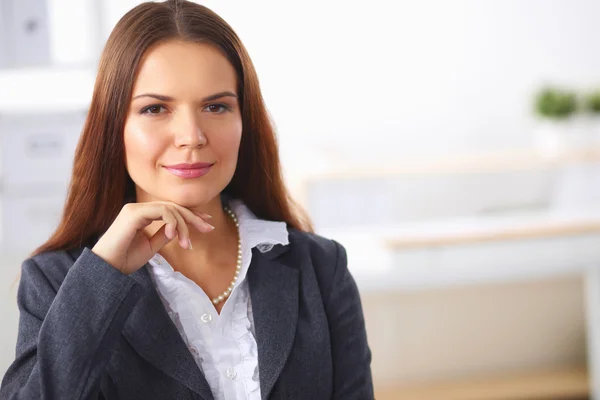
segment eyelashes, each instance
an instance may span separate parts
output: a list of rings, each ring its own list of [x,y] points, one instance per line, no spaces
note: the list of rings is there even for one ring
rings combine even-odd
[[[145,107],[140,110],[140,114],[144,114],[154,116],[156,116],[168,111],[167,107],[162,104],[153,104]],[[222,114],[231,111],[231,107],[226,104],[220,103],[210,104],[206,106],[203,110],[210,110],[209,113],[214,114]],[[215,108],[218,110],[215,113]]]
[[[222,111],[220,112],[215,112],[215,114],[221,114],[225,112],[230,111],[231,109],[228,105],[220,103],[218,104],[213,104],[209,105],[204,109],[212,107],[221,107]]]
[[[162,105],[158,104],[154,104],[143,108],[140,112],[140,114],[146,114],[157,115],[161,113],[160,111],[162,110],[166,110],[166,108]]]

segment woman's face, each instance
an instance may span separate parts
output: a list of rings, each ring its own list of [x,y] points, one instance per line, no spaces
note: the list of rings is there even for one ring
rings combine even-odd
[[[237,96],[237,79],[235,71],[226,58],[212,45],[175,41],[167,41],[149,49],[142,61],[134,87],[124,130],[124,140],[127,169],[136,186],[137,202],[170,201],[189,208],[201,207],[215,199],[231,180],[235,171],[242,132],[242,121]]]

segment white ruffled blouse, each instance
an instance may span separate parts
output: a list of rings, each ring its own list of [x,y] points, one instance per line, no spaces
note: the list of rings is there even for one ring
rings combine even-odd
[[[240,200],[231,200],[229,206],[239,220],[239,232],[242,243],[242,266],[239,277],[230,296],[225,302],[220,314],[217,313],[210,299],[199,286],[179,272],[175,272],[166,260],[157,253],[150,261],[150,271],[164,305],[210,385],[215,400],[257,400],[261,399],[260,392],[257,347],[254,329],[252,307],[246,275],[251,262],[252,248],[256,247],[262,252],[268,251],[276,244],[289,244],[286,223],[260,220]]]

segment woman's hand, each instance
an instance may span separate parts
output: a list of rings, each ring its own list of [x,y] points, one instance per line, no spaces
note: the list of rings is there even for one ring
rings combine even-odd
[[[177,236],[180,246],[185,249],[191,249],[191,244],[188,225],[192,226],[201,232],[210,232],[215,228],[203,220],[211,217],[206,214],[196,214],[189,210],[174,203],[166,202],[150,202],[146,203],[129,203],[125,205],[113,223],[92,249],[94,253],[123,273],[128,275],[136,271],[144,265],[164,246]],[[153,222],[161,219],[165,224],[149,239],[142,230]]]

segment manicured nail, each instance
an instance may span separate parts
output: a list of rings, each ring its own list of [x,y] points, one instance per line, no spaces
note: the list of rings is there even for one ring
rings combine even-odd
[[[207,223],[207,225],[212,229],[210,230],[214,230],[216,228],[210,224]]]
[[[197,216],[201,218],[211,219],[213,217],[210,215],[205,213],[199,212],[194,211],[193,213]]]
[[[191,239],[188,239],[189,248],[188,246],[188,248],[189,250],[193,250],[193,248],[192,244]]]

